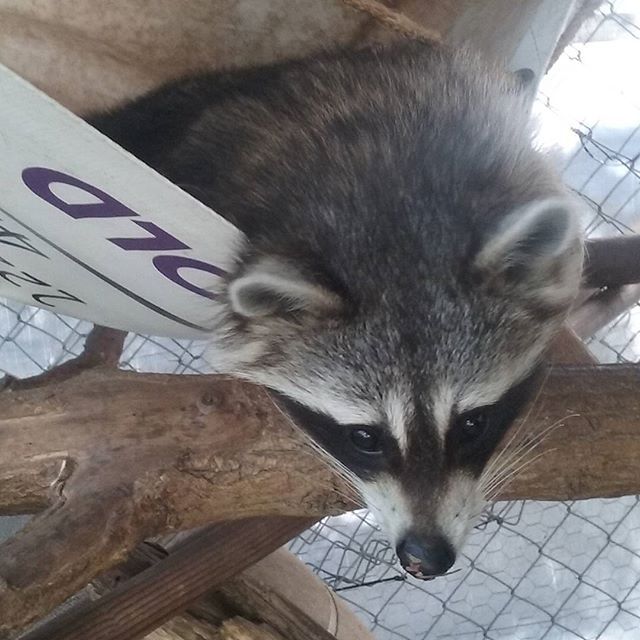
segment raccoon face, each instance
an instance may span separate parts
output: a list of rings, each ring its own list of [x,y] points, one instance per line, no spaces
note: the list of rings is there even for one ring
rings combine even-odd
[[[582,262],[580,235],[570,202],[558,197],[526,203],[501,217],[481,238],[470,241],[466,256],[453,252],[449,263],[439,254],[439,266],[414,264],[391,270],[373,301],[350,295],[350,281],[336,282],[330,274],[276,255],[249,258],[228,285],[229,312],[225,343],[219,345],[215,357],[227,370],[273,389],[278,402],[332,460],[351,476],[391,542],[406,570],[420,579],[444,574],[452,565],[469,531],[484,505],[484,490],[493,483],[482,472],[534,387],[540,358],[578,291]],[[433,277],[414,277],[432,271]]]

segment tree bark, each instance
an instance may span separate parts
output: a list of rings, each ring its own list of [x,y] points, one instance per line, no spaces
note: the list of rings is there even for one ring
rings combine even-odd
[[[263,389],[210,376],[150,376],[98,368],[47,386],[0,392],[0,513],[32,512],[36,508],[48,507],[20,533],[0,546],[0,611],[7,612],[0,621],[0,629],[18,627],[44,613],[83,586],[97,574],[120,561],[141,539],[170,530],[190,528],[214,521],[272,514],[319,517],[353,507],[323,461],[301,444],[300,436],[275,407]]]
[[[188,528],[218,520],[273,514],[319,517],[355,506],[344,496],[345,488],[313,451],[306,451],[303,439],[260,388],[214,376],[174,376],[135,374],[100,367],[47,386],[0,392],[0,512],[32,512],[36,506],[48,508],[20,533],[0,546],[0,610],[5,612],[0,629],[18,627],[51,609],[102,571],[122,560],[141,539],[170,530]],[[637,462],[640,457],[640,368],[633,365],[563,367],[552,369],[527,424],[511,447],[535,445],[536,433],[554,423],[560,424],[535,451],[545,455],[513,478],[497,497],[508,499],[567,499],[616,496],[640,492]]]
[[[585,262],[583,278],[584,286],[596,288],[605,287],[619,287],[640,282],[640,234],[629,235],[590,240],[585,243]]]

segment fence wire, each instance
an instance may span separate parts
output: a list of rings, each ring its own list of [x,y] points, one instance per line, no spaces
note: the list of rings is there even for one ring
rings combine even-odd
[[[495,504],[476,528],[454,573],[425,583],[407,578],[397,565],[394,554],[368,512],[360,511],[325,520],[294,540],[289,547],[351,604],[380,640],[430,640],[439,638],[533,640],[623,640],[640,638],[640,497],[631,496],[619,499],[564,502],[515,502]],[[564,179],[586,203],[585,229],[593,237],[640,232],[640,84],[640,3],[634,0],[604,2],[592,20],[588,20],[542,83],[535,110],[541,122],[541,145],[551,140],[558,148]],[[22,377],[39,373],[81,352],[90,324],[0,299],[0,371]],[[199,342],[128,335],[121,366],[135,370],[188,374],[208,371]],[[637,303],[586,342],[601,362],[637,362],[640,357],[640,307]],[[0,527],[6,534],[19,523],[0,518]]]

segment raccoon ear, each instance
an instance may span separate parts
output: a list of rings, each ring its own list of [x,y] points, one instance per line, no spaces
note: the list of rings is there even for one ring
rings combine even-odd
[[[582,268],[582,245],[578,218],[570,201],[560,198],[550,198],[531,202],[515,210],[502,219],[486,238],[475,259],[475,266],[486,277],[493,280],[498,279],[506,285],[516,286],[522,296],[536,299],[551,306],[568,302],[576,294]]]
[[[316,282],[293,264],[277,257],[263,257],[250,265],[240,276],[230,282],[228,292],[231,308],[235,313],[248,318],[257,318],[271,316],[282,316],[294,313],[303,313],[318,317],[324,317],[338,314],[342,308],[342,300],[339,295],[321,284]]]

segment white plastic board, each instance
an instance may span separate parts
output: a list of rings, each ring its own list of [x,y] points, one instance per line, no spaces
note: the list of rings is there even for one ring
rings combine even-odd
[[[243,235],[235,227],[152,170],[71,113],[0,64],[0,296],[108,326],[149,334],[179,337],[204,337],[216,314],[215,295]]]

